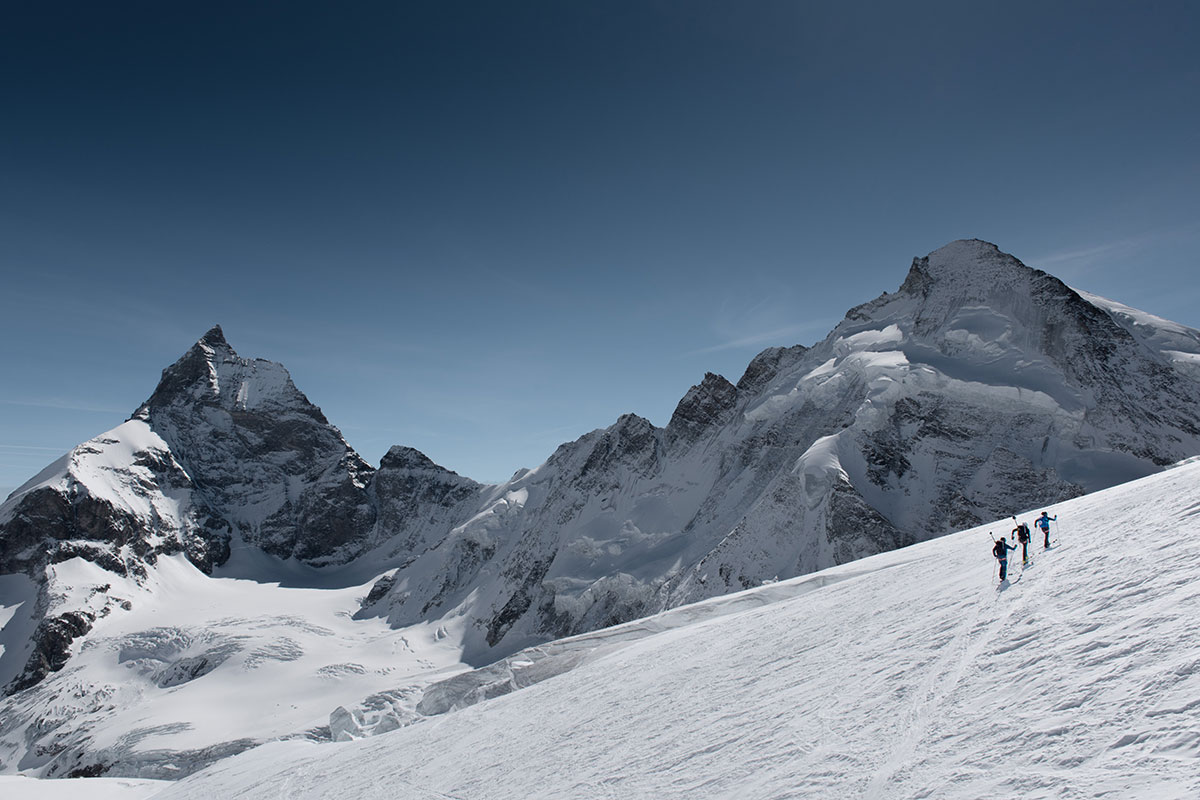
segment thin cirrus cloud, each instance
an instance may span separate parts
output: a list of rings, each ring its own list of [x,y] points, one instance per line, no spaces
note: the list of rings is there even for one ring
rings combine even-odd
[[[789,346],[796,343],[801,336],[810,335],[817,331],[827,330],[833,327],[833,323],[810,323],[803,325],[794,325],[745,335],[702,348],[690,351],[685,354],[691,356],[708,354],[746,348],[759,345],[774,346]]]
[[[128,414],[130,409],[121,409],[110,407],[94,405],[79,401],[50,398],[48,399],[34,399],[0,400],[0,405],[28,408],[34,408],[108,414]]]
[[[20,454],[25,454],[58,453],[63,452],[63,448],[50,447],[15,444],[4,444],[0,443],[0,450]]]
[[[1116,257],[1128,257],[1139,251],[1149,249],[1167,242],[1190,240],[1200,232],[1200,224],[1193,223],[1180,226],[1153,230],[1113,240],[1051,252],[1035,258],[1025,259],[1027,264],[1039,266],[1066,265],[1090,271],[1109,263]]]
[[[1132,253],[1149,243],[1149,237],[1137,237],[1118,240],[1097,245],[1059,251],[1028,260],[1031,265],[1046,266],[1083,266],[1085,271],[1111,259],[1115,255]]]
[[[802,342],[808,345],[813,337],[822,337],[836,324],[836,320],[808,318],[802,322],[796,322],[797,308],[803,308],[785,287],[771,285],[757,287],[754,291],[740,298],[725,298],[711,316],[710,333],[717,341],[712,344],[687,351],[683,355],[689,357],[699,356],[764,346],[789,346]]]

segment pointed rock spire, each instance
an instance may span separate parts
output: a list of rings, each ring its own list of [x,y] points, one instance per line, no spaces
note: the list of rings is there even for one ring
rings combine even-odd
[[[380,469],[397,470],[425,470],[453,474],[448,470],[439,465],[422,452],[414,448],[401,445],[393,445],[382,458],[380,462]]]
[[[795,345],[791,347],[773,347],[763,350],[752,360],[739,380],[736,387],[739,392],[756,391],[766,385],[778,374],[799,361],[810,348],[803,345]]]
[[[228,343],[225,338],[221,326],[217,323],[205,333],[197,343],[211,347],[229,347]]]
[[[726,422],[737,401],[738,389],[722,376],[709,372],[699,385],[692,386],[678,404],[666,429],[669,441],[684,439],[690,441],[695,440],[706,428]]]
[[[151,397],[132,416],[146,421],[157,410],[173,405],[192,407],[197,404],[214,405],[230,410],[244,411],[251,407],[266,406],[293,408],[326,422],[320,413],[294,385],[287,371],[281,364],[261,359],[241,358],[227,341],[220,326],[215,324],[175,363],[163,370],[161,378]]]

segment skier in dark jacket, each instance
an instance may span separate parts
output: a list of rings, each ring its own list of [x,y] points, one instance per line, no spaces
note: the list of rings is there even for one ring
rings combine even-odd
[[[1027,564],[1029,560],[1027,547],[1031,539],[1030,529],[1026,523],[1018,523],[1012,533],[1021,544],[1023,564]],[[1016,522],[1015,516],[1013,521]]]
[[[1015,551],[1017,547],[1008,543],[1008,541],[1003,538],[995,542],[993,549],[993,553],[995,557],[999,562],[999,577],[1001,582],[1006,581],[1008,552],[1011,550]]]
[[[1049,517],[1047,512],[1043,511],[1040,517],[1034,523],[1035,527],[1040,527],[1044,534],[1044,548],[1047,549],[1050,547],[1050,521],[1056,521],[1057,517]]]

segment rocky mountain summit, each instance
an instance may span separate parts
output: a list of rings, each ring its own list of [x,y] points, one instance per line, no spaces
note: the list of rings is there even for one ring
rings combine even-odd
[[[225,560],[213,550],[226,551],[231,535],[281,558],[294,557],[313,564],[342,563],[363,553],[365,539],[374,524],[375,509],[365,491],[373,471],[296,387],[282,365],[259,359],[242,359],[228,345],[219,326],[209,331],[177,363],[166,369],[152,396],[132,415],[132,421],[142,421],[176,453],[192,483],[193,504],[214,512],[203,531],[212,563]]]
[[[899,290],[853,308],[825,339],[811,346],[773,347],[756,356],[736,384],[711,372],[687,391],[664,429],[632,414],[559,447],[545,463],[501,485],[482,485],[440,467],[411,447],[393,446],[375,470],[358,456],[278,364],[239,357],[215,327],[164,373],[153,394],[126,423],[76,448],[19,489],[0,508],[0,575],[21,575],[36,591],[37,601],[6,625],[0,680],[28,712],[12,713],[0,732],[14,753],[39,750],[46,771],[64,775],[95,756],[89,733],[68,719],[28,732],[37,692],[54,693],[55,675],[107,619],[128,612],[129,598],[99,584],[73,585],[58,566],[83,563],[136,585],[152,582],[159,559],[181,555],[203,573],[220,574],[235,552],[254,552],[314,575],[353,573],[368,584],[352,617],[363,625],[385,620],[392,629],[430,628],[459,647],[463,663],[479,666],[527,647],[780,578],[800,575],[1140,477],[1200,451],[1200,333],[1076,290],[979,240],[957,241],[914,261]],[[236,638],[221,644],[222,662],[182,648],[154,671],[154,692],[201,680],[238,650]],[[132,747],[106,751],[102,772],[132,774]]]
[[[915,261],[899,291],[854,308],[825,340],[811,347],[771,348],[755,358],[736,385],[712,373],[685,394],[665,430],[633,415],[560,448],[544,465],[492,493],[498,500],[399,575],[391,592],[371,605],[398,626],[467,604],[480,625],[466,637],[467,656],[479,660],[518,646],[580,632],[774,579],[795,576],[1139,477],[1200,450],[1200,395],[1194,377],[1200,334],[1174,326],[1171,350],[1157,345],[1154,321],[1096,298],[1085,299],[1060,281],[980,241],[959,241]]]
[[[367,485],[374,472],[294,385],[282,365],[238,357],[216,326],[165,371],[154,393],[123,425],[75,448],[13,494],[1,510],[0,573],[23,572],[35,577],[46,566],[78,555],[120,574],[143,573],[159,555],[181,552],[205,572],[226,560],[233,537],[281,558],[295,557],[314,564],[343,563],[361,554],[374,523],[375,506],[368,500]]]

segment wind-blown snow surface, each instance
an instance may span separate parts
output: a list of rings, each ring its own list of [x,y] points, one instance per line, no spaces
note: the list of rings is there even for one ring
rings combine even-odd
[[[67,781],[47,781],[15,776],[0,776],[0,795],[11,800],[17,798],[21,800],[77,800],[82,797],[91,800],[142,800],[149,797],[164,784],[160,781],[107,778],[84,778]]]
[[[342,744],[273,743],[219,763],[153,796],[164,800],[222,797],[387,798],[807,797],[937,798],[1195,798],[1200,790],[1200,462],[1049,508],[1058,515],[1057,545],[998,589],[987,530],[1006,531],[1000,522],[800,578],[668,612],[691,622],[653,634],[654,619],[579,637],[602,649],[575,669],[528,688],[376,737]],[[621,640],[613,631],[640,629],[647,635]]]

